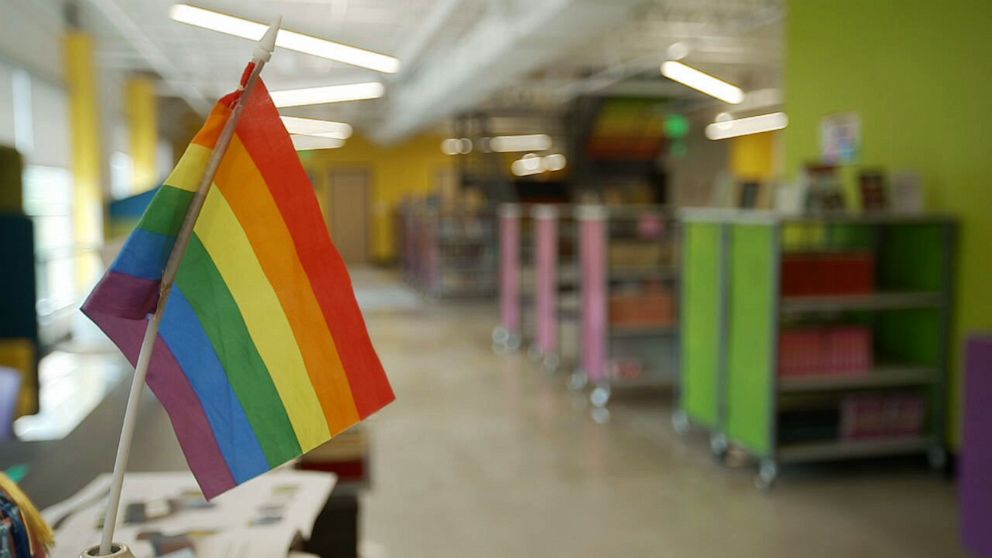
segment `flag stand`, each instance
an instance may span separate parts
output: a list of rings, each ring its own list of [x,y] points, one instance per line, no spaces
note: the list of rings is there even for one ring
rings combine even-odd
[[[193,228],[205,201],[207,193],[228,147],[234,135],[240,116],[266,62],[270,59],[282,18],[276,18],[254,49],[251,72],[234,107],[219,136],[198,187],[191,201],[166,265],[160,285],[160,296],[155,312],[149,321],[141,346],[129,394],[116,456],[100,545],[92,547],[81,554],[81,558],[134,558],[126,545],[112,542],[119,510],[125,472],[133,439],[138,407],[159,328],[178,269],[193,232]]]

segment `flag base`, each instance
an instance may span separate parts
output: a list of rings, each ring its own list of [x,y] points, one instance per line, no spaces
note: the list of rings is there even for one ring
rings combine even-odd
[[[95,545],[80,554],[80,558],[134,558],[133,554],[127,546],[119,543],[112,543],[110,554],[100,554],[99,545]]]

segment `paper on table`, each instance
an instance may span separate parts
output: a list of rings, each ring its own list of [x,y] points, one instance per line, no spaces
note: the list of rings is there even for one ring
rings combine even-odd
[[[313,524],[335,484],[336,476],[324,473],[281,470],[262,476],[218,497],[208,504],[202,498],[194,478],[188,473],[129,473],[125,480],[122,502],[124,523],[117,530],[115,540],[129,545],[137,558],[163,557],[181,551],[174,543],[192,542],[197,558],[257,557],[266,558],[285,556],[296,536],[310,537]],[[56,545],[51,558],[76,558],[81,551],[97,543],[110,475],[101,475],[73,497],[42,512],[46,519],[54,521],[71,513],[56,530]],[[143,514],[156,515],[154,519],[140,519]],[[159,555],[155,551],[153,541],[159,543]]]

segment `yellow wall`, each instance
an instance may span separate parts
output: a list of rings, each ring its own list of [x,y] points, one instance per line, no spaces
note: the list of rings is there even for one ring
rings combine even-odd
[[[737,180],[756,180],[761,181],[773,178],[775,170],[775,143],[776,139],[775,132],[765,132],[765,133],[746,135],[730,139],[729,151],[731,172]]]
[[[156,185],[159,178],[156,159],[157,151],[158,128],[155,89],[155,82],[147,76],[135,76],[128,79],[125,86],[126,112],[129,129],[129,148],[132,161],[132,193],[143,192]]]
[[[420,135],[398,144],[382,147],[357,134],[348,140],[343,148],[300,152],[304,165],[314,178],[315,186],[321,199],[325,198],[329,171],[334,168],[364,168],[370,171],[372,186],[372,258],[377,261],[393,260],[396,254],[393,229],[393,211],[397,203],[408,196],[423,196],[437,191],[439,173],[454,166],[454,158],[443,154],[440,150],[441,136]]]
[[[94,59],[94,45],[91,37],[78,31],[69,31],[64,40],[64,72],[66,85],[68,89],[74,195],[73,217],[76,243],[89,247],[99,246],[103,237],[103,204],[101,166],[101,141],[97,76]],[[89,254],[78,257],[76,264],[77,288],[87,289],[100,271],[97,259]]]

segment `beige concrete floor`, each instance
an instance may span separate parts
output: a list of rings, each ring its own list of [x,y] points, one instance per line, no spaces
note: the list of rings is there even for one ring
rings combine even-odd
[[[948,557],[965,555],[958,542],[956,502],[953,485],[927,470],[923,460],[787,469],[772,491],[764,494],[753,487],[753,467],[728,468],[714,463],[702,436],[679,437],[670,429],[670,396],[614,397],[609,423],[596,424],[584,397],[566,390],[564,375],[544,375],[523,356],[494,356],[487,340],[496,315],[489,307],[411,302],[394,281],[363,271],[354,276],[363,300],[375,300],[377,288],[401,304],[367,309],[368,324],[397,394],[397,401],[372,419],[374,487],[363,499],[363,545],[365,558],[601,557]]]

